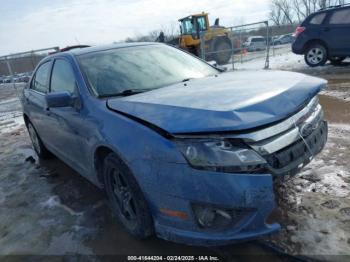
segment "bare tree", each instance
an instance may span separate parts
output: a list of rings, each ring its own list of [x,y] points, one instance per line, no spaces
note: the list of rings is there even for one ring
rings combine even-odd
[[[283,21],[283,16],[282,12],[280,8],[273,4],[272,3],[270,12],[269,14],[270,18],[274,24],[278,26],[282,25]]]
[[[270,17],[274,24],[278,26],[282,24],[292,24],[295,22],[299,22],[299,23],[312,13],[316,12],[317,10],[326,8],[330,6],[340,5],[345,3],[345,0],[271,0]]]
[[[278,19],[278,23],[281,24],[292,24],[294,23],[293,18],[293,6],[291,1],[285,0],[272,0],[271,6],[270,19],[274,20]]]

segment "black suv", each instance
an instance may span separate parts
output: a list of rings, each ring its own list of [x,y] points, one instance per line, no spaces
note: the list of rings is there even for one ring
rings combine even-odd
[[[345,4],[347,5],[336,6],[321,10],[308,16],[305,20],[296,30],[295,35],[294,33],[295,40],[292,46],[292,51],[297,54],[304,54],[305,62],[312,67],[324,65],[329,59],[332,64],[340,64],[346,57],[350,56],[350,4]]]

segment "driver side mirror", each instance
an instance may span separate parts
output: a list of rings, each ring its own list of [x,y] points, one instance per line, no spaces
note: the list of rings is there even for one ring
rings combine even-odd
[[[55,92],[46,94],[45,99],[46,97],[47,107],[49,108],[66,107],[73,106],[75,101],[75,99],[72,95],[72,94],[67,91],[58,91],[60,92]]]

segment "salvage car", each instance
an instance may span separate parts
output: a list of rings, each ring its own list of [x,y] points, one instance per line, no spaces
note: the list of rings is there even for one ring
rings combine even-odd
[[[112,209],[121,225],[133,236],[143,239],[154,234],[164,239],[194,245],[221,245],[263,236],[279,231],[279,223],[267,223],[267,219],[275,207],[273,184],[275,178],[295,174],[323,149],[327,139],[327,126],[317,95],[327,84],[325,80],[296,73],[260,70],[260,71],[223,72],[198,58],[176,48],[156,43],[129,43],[107,46],[76,49],[48,56],[39,63],[23,93],[22,101],[24,118],[34,149],[40,158],[46,158],[53,154],[62,160],[87,179],[106,191]]]
[[[243,43],[243,47],[247,49],[249,52],[260,51],[265,50],[267,45],[266,46],[266,42],[267,42],[265,38],[261,36],[251,36],[246,40],[247,41]]]

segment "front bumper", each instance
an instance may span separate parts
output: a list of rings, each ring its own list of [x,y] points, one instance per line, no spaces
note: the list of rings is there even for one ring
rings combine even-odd
[[[275,203],[273,187],[273,172],[266,174],[235,174],[196,170],[184,164],[168,163],[159,166],[159,182],[163,189],[153,196],[153,203],[158,202],[154,210],[157,214],[154,216],[156,233],[161,238],[190,245],[217,246],[254,239],[274,233],[280,229],[279,223],[268,224],[266,220],[275,207]],[[294,170],[298,166],[307,164],[310,160],[311,155],[316,155],[321,151],[327,141],[327,124],[324,120],[320,125],[307,136],[280,152],[276,152],[276,157],[296,156],[295,161],[289,168]],[[193,203],[198,203],[236,209],[247,210],[246,214],[228,228],[223,229],[202,229],[198,224],[192,208]],[[188,214],[187,219],[171,217],[158,211],[163,208],[167,208]],[[299,143],[308,143],[304,147]]]
[[[161,173],[165,172],[167,177],[160,176],[160,184],[163,185],[162,191],[154,200],[161,202],[157,209],[166,208],[186,213],[189,217],[186,219],[182,219],[165,215],[158,211],[155,217],[155,227],[158,237],[176,242],[192,245],[213,246],[224,245],[236,242],[260,237],[277,231],[281,227],[277,224],[268,224],[264,222],[275,207],[273,188],[273,180],[271,175],[265,174],[256,175],[219,173],[207,171],[195,170],[184,164],[170,164],[162,167]],[[249,210],[244,216],[231,226],[222,230],[208,229],[204,229],[199,226],[191,206],[195,203],[200,203],[228,208]]]
[[[307,40],[304,36],[305,35],[299,35],[294,41],[291,46],[292,46],[292,52],[299,55],[304,54],[305,49],[305,45]]]

